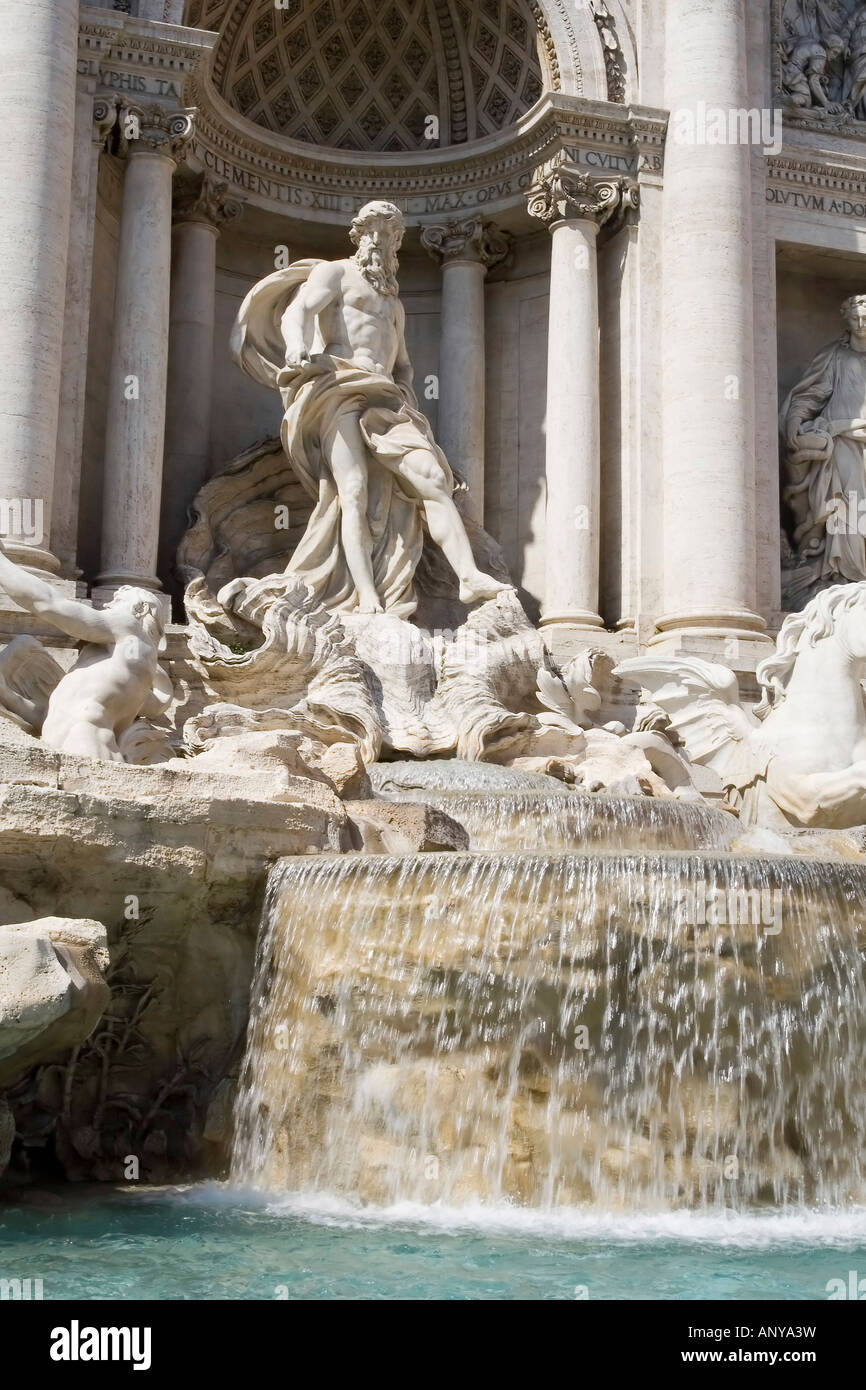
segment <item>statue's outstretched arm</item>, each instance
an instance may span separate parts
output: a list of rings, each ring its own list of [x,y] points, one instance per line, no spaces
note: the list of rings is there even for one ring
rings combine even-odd
[[[75,639],[96,643],[110,643],[115,637],[110,622],[104,611],[92,609],[85,604],[61,597],[51,585],[12,562],[6,554],[0,541],[0,585],[13,600],[35,615],[41,617]]]

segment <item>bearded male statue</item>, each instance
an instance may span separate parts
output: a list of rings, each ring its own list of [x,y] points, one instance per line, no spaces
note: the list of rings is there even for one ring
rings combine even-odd
[[[351,225],[356,254],[339,261],[301,260],[265,278],[246,296],[231,336],[234,358],[255,381],[280,389],[284,407],[281,440],[294,471],[317,502],[305,532],[287,567],[328,610],[409,616],[416,607],[413,580],[427,531],[459,579],[459,596],[465,604],[488,599],[510,586],[480,572],[464,524],[453,500],[454,477],[415,398],[405,339],[405,312],[398,296],[397,253],[405,233],[402,213],[389,202],[373,201],[362,208]]]

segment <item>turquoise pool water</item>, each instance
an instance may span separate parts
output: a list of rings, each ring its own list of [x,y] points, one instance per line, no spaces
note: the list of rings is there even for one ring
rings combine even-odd
[[[866,1211],[754,1215],[598,1215],[571,1210],[548,1214],[517,1209],[355,1208],[343,1201],[288,1196],[272,1198],[210,1184],[181,1189],[96,1191],[49,1194],[50,1205],[0,1203],[0,1278],[42,1279],[44,1299],[270,1299],[601,1300],[827,1300],[827,1281],[848,1278],[852,1269],[866,1282]]]

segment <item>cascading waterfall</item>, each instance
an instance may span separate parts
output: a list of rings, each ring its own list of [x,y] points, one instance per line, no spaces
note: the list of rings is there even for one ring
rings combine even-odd
[[[697,802],[683,804],[670,801],[528,790],[492,792],[481,796],[468,790],[424,791],[423,800],[460,822],[469,833],[472,850],[520,850],[541,845],[549,852],[573,848],[616,849],[626,843],[632,851],[703,849],[724,849],[739,826],[733,815]],[[418,800],[418,793],[388,793],[388,800]]]
[[[236,1111],[234,1180],[264,1186],[346,1193],[374,1203],[509,1199],[540,1207],[591,1203],[609,1208],[719,1207],[861,1201],[865,1195],[861,1146],[866,1127],[866,988],[862,955],[866,870],[858,865],[712,852],[570,852],[420,854],[403,858],[343,856],[283,860],[272,873],[259,944],[248,1045]],[[667,832],[684,810],[669,804]],[[651,817],[656,805],[642,800],[636,814]],[[687,831],[710,832],[683,814]]]

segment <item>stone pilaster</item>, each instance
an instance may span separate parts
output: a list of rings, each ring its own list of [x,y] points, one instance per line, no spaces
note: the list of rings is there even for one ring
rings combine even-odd
[[[597,239],[600,228],[635,202],[636,192],[621,179],[593,179],[565,165],[540,171],[528,194],[527,211],[544,222],[551,232],[551,258],[546,415],[545,473],[547,490],[545,543],[546,581],[541,623],[576,629],[599,628],[600,465],[599,318],[598,308]]]
[[[730,112],[750,107],[746,54],[746,0],[714,0],[696,5],[693,0],[666,0],[665,101],[671,112],[666,148],[663,194],[664,233],[663,258],[664,615],[658,622],[658,642],[675,647],[706,639],[763,638],[764,621],[756,612],[755,449],[756,436],[752,242],[752,149],[738,140],[710,141],[700,125],[710,111]]]
[[[156,574],[165,427],[170,299],[172,180],[177,160],[194,132],[191,113],[128,107],[120,112],[121,152],[127,156],[120,230],[114,330],[107,411],[101,570],[93,598],[105,602],[122,583],[160,589]]]
[[[60,393],[74,139],[78,0],[3,0],[0,51],[0,174],[4,191],[0,216],[0,364],[0,530],[12,559],[49,572],[57,572],[59,563],[49,548]]]
[[[424,227],[420,241],[442,267],[438,440],[447,457],[469,485],[464,511],[476,522],[484,524],[485,383],[485,306],[484,285],[487,271],[511,254],[511,237],[477,217]]]
[[[209,463],[215,311],[216,242],[222,228],[242,216],[242,203],[229,195],[228,186],[202,174],[177,182],[174,193],[167,405],[160,533],[159,574],[167,585],[171,580],[175,553],[186,526],[186,509],[207,477]]]

